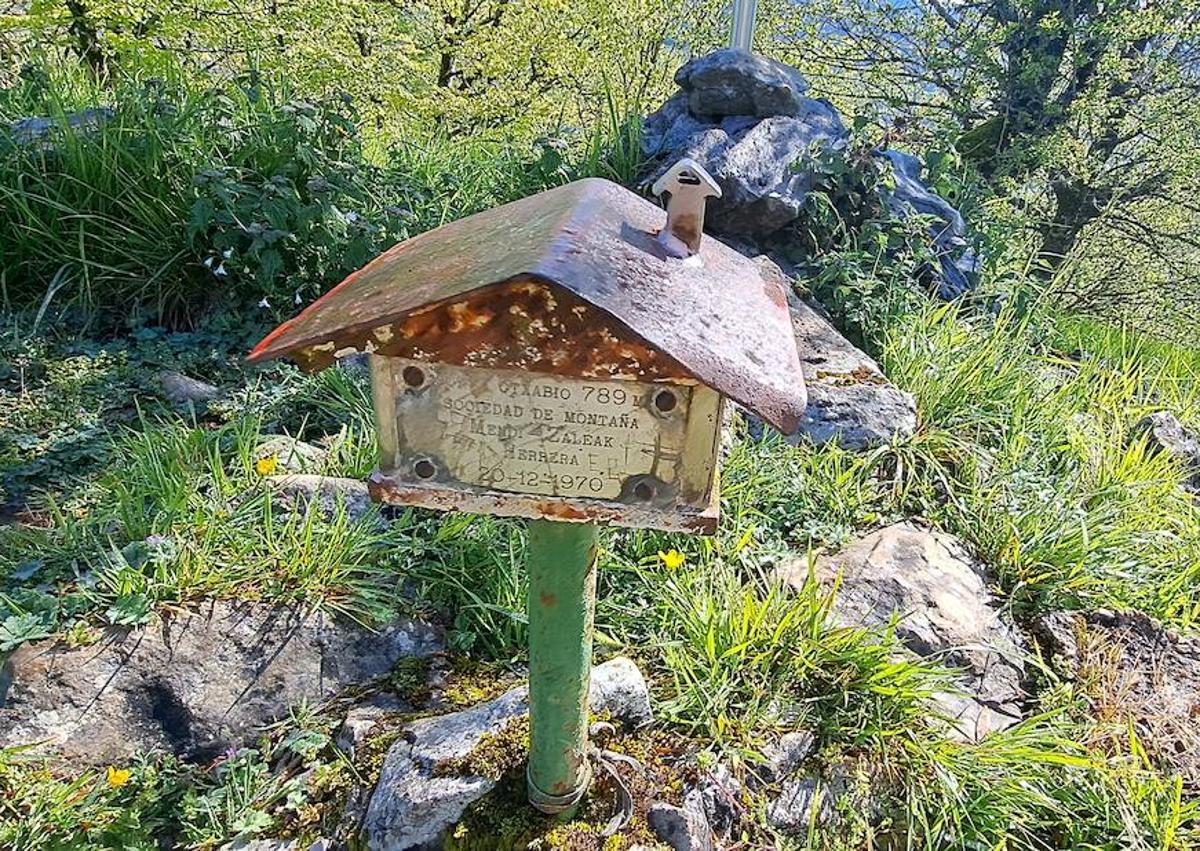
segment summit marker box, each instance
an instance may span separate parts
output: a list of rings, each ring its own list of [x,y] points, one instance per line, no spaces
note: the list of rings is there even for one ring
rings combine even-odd
[[[796,430],[805,411],[806,395],[784,290],[779,282],[762,278],[753,262],[714,239],[700,241],[693,216],[673,240],[668,218],[660,207],[611,182],[589,178],[463,219],[396,245],[269,335],[251,352],[251,361],[284,355],[315,371],[350,353],[369,352],[380,457],[369,486],[373,497],[385,503],[498,515],[711,533],[717,522],[718,447],[724,399],[733,399],[785,433]],[[672,199],[695,186],[687,168],[675,168]]]

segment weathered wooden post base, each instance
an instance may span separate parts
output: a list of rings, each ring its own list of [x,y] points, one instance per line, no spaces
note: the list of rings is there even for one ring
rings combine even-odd
[[[547,814],[561,814],[573,808],[586,792],[591,778],[587,736],[589,711],[588,700],[596,591],[596,555],[597,527],[593,524],[532,520],[529,525],[528,579],[530,742],[527,788],[531,805]]]

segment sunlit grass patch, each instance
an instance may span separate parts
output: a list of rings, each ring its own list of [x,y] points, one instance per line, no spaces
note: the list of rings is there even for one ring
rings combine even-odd
[[[923,737],[900,739],[902,805],[907,816],[908,847],[960,849],[989,848],[1051,849],[1079,848],[1181,851],[1200,840],[1200,802],[1183,796],[1179,778],[1164,776],[1143,760],[1132,728],[1126,749],[1109,753],[1087,746],[1088,730],[1065,705],[1048,711],[974,745]]]
[[[176,809],[182,796],[181,771],[174,763],[156,765],[146,760],[114,769],[121,778],[126,770],[130,774],[121,784],[112,783],[106,767],[64,776],[53,771],[45,760],[24,749],[0,749],[0,843],[4,848],[23,851],[58,848],[66,849],[132,847],[153,847],[156,843],[155,837],[174,829]]]
[[[1058,315],[1053,324],[1054,340],[1056,347],[1068,353],[1097,358],[1118,369],[1132,362],[1144,363],[1172,383],[1182,386],[1191,385],[1192,393],[1200,382],[1200,349],[1183,345],[1178,342],[1151,336],[1132,326],[1082,316]]]
[[[1151,451],[1135,426],[1146,413],[1168,406],[1185,416],[1197,406],[1197,388],[1174,372],[1181,361],[1157,361],[1128,354],[1118,364],[1100,357],[1068,362],[1041,344],[1036,326],[1005,313],[996,319],[969,316],[956,306],[929,307],[893,327],[882,356],[891,377],[917,397],[924,433],[948,431],[965,440],[970,464],[955,466],[968,475],[955,477],[934,517],[979,549],[1009,593],[1033,606],[1133,605],[1178,623],[1194,623],[1200,610],[1195,602],[1200,585],[1200,511],[1180,485],[1187,472],[1167,456]]]
[[[379,567],[392,547],[374,508],[361,518],[351,518],[342,502],[328,515],[315,499],[294,510],[283,506],[268,481],[254,471],[254,450],[263,437],[257,420],[243,419],[219,428],[190,427],[179,423],[147,424],[116,439],[113,453],[122,463],[98,479],[82,504],[70,509],[50,503],[45,527],[12,527],[1,530],[0,573],[34,572],[41,581],[55,583],[60,600],[72,600],[71,610],[53,616],[56,622],[94,608],[112,623],[145,623],[156,606],[185,604],[207,598],[255,598],[323,607],[364,619],[378,612],[392,593],[396,580]],[[12,609],[22,609],[20,600],[12,600]],[[358,452],[346,449],[351,462]]]
[[[441,617],[451,628],[449,639],[455,650],[475,652],[485,658],[511,659],[521,654],[526,646],[527,631],[523,525],[512,521],[458,514],[434,515],[414,510],[407,513],[401,522],[406,528],[402,541],[392,555],[392,562],[412,593],[414,606]]]
[[[835,443],[816,448],[806,443],[792,447],[772,431],[762,440],[743,439],[734,444],[723,464],[721,475],[722,521],[718,539],[726,551],[749,530],[759,539],[774,538],[804,550],[811,544],[835,546],[846,542],[856,530],[881,522],[892,505],[884,485],[876,475],[875,458],[839,448]]]
[[[1135,426],[1144,413],[1166,406],[1194,421],[1196,392],[1173,363],[1130,356],[1068,357],[1034,321],[982,317],[954,307],[931,307],[890,324],[882,357],[893,378],[917,397],[922,420],[918,433],[864,453],[747,438],[737,426],[722,469],[722,523],[713,538],[616,528],[602,535],[596,648],[633,654],[650,681],[662,728],[705,742],[713,758],[754,760],[775,737],[802,726],[817,732],[821,761],[859,764],[894,800],[893,823],[905,822],[913,848],[1187,847],[1196,841],[1196,808],[1176,780],[1157,770],[1125,731],[1104,730],[1059,706],[975,747],[948,741],[926,698],[950,684],[950,673],[900,654],[888,629],[845,629],[833,623],[831,591],[782,585],[774,567],[838,549],[864,530],[917,515],[965,539],[985,559],[1019,619],[1060,606],[1133,605],[1188,627],[1200,617],[1200,512],[1178,486],[1184,471],[1150,446]],[[363,371],[338,367],[310,377],[282,367],[232,393],[200,421],[157,411],[127,424],[105,423],[108,467],[65,498],[47,497],[37,525],[0,528],[0,649],[52,634],[83,645],[103,623],[134,625],[210,597],[232,597],[321,607],[366,620],[405,609],[445,622],[453,651],[519,674],[526,641],[523,523],[499,519],[401,509],[352,520],[345,509],[283,504],[260,465],[260,442],[281,433],[321,444],[320,474],[362,479],[375,464],[373,412]],[[289,800],[261,755],[245,754],[216,778],[187,779],[188,841],[202,843],[244,828],[275,832]],[[72,792],[61,780],[25,774],[38,796],[78,795],[83,807],[70,817],[109,824],[111,802],[142,789],[136,767],[127,783]],[[131,802],[146,819],[158,804]]]
[[[728,745],[752,743],[765,735],[799,727],[814,729],[824,741],[862,743],[879,736],[895,735],[930,712],[923,702],[937,690],[949,687],[948,675],[940,669],[901,655],[889,631],[839,627],[830,615],[836,591],[821,591],[813,579],[795,590],[757,565],[714,562],[693,570],[674,573],[663,582],[658,627],[665,665],[673,684],[663,709],[673,723]]]
[[[347,757],[333,745],[332,732],[337,720],[302,707],[266,731],[250,746],[229,750],[209,766],[190,765],[168,755],[143,755],[119,764],[66,771],[52,760],[22,748],[0,749],[0,846],[9,851],[81,851],[93,849],[151,848],[164,846],[213,849],[235,840],[246,841],[283,832],[310,837],[334,831],[348,787],[363,780]]]

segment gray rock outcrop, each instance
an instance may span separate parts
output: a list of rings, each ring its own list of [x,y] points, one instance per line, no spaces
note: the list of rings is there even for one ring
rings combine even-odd
[[[653,164],[660,164],[653,177],[685,155],[698,161],[721,186],[722,197],[709,199],[704,225],[710,233],[763,244],[799,217],[813,182],[813,171],[793,168],[793,164],[816,146],[830,144],[846,138],[846,130],[837,111],[828,102],[804,98],[803,109],[792,115],[757,116],[730,116],[716,121],[694,115],[688,106],[689,96],[680,92],[645,120],[643,148]]]
[[[783,783],[779,795],[772,800],[767,809],[767,820],[773,827],[786,835],[801,836],[806,835],[812,825],[827,826],[837,822],[836,802],[846,791],[846,783],[839,777],[826,779],[817,774],[805,774],[790,778]]]
[[[800,768],[817,750],[817,741],[814,734],[807,730],[796,730],[783,735],[776,741],[769,744],[762,752],[767,761],[763,767],[763,780],[769,783],[777,783],[795,774]]]
[[[646,819],[650,828],[658,839],[675,851],[710,851],[714,848],[712,831],[697,799],[691,799],[681,807],[663,803],[655,803],[647,810]]]
[[[328,450],[286,435],[273,435],[266,437],[255,449],[255,460],[273,458],[276,464],[275,471],[279,473],[314,473],[319,471],[328,457]]]
[[[380,693],[373,696],[364,703],[353,706],[348,712],[336,732],[335,743],[337,747],[353,759],[380,724],[387,719],[413,709],[404,699],[392,694]]]
[[[23,118],[8,125],[8,133],[13,142],[19,145],[28,145],[38,143],[45,144],[52,135],[65,128],[72,133],[90,133],[100,128],[115,117],[115,111],[108,107],[94,107],[67,114],[61,118],[36,116]]]
[[[1061,676],[1089,683],[1082,693],[1105,720],[1121,727],[1132,721],[1146,750],[1172,774],[1180,775],[1191,793],[1200,792],[1200,637],[1179,635],[1143,613],[1098,610],[1089,612],[1057,612],[1041,617],[1035,626],[1035,637]]]
[[[742,785],[725,763],[719,763],[713,769],[703,770],[697,784],[686,791],[684,798],[684,809],[701,816],[711,832],[710,839],[715,836],[717,840],[727,839],[735,832],[746,812],[741,799]],[[720,847],[719,840],[716,845]]]
[[[315,502],[315,509],[327,522],[337,516],[340,506],[350,522],[356,522],[378,511],[370,496],[366,482],[356,479],[306,474],[289,474],[268,477],[266,481],[279,498],[284,507],[303,510]]]
[[[1188,491],[1200,497],[1200,436],[1186,428],[1175,415],[1167,411],[1158,411],[1143,418],[1138,424],[1136,430],[1147,435],[1148,443],[1154,450],[1165,453],[1178,462],[1189,474],[1183,484]]]
[[[386,674],[400,658],[428,655],[442,648],[438,632],[423,623],[402,619],[375,631],[316,612],[306,615],[301,610],[254,603],[212,602],[193,614],[182,614],[140,629],[109,629],[94,646],[70,648],[53,639],[21,646],[11,657],[13,681],[0,712],[0,746],[36,744],[38,749],[84,765],[123,762],[135,754],[158,751],[203,761],[237,745],[302,702],[314,704],[347,686]]]
[[[936,714],[949,720],[956,735],[967,741],[978,741],[990,733],[1010,727],[1021,719],[1027,645],[987,586],[983,566],[969,555],[954,537],[903,522],[872,533],[856,541],[837,554],[819,559],[815,567],[816,579],[825,587],[830,587],[840,578],[841,584],[832,612],[838,622],[846,626],[883,627],[897,614],[895,634],[907,651],[960,672],[958,689],[937,695],[934,702]],[[803,585],[809,572],[806,557],[779,565],[780,576],[794,585]]]
[[[846,821],[847,814],[853,814],[853,819],[881,827],[887,815],[890,782],[878,768],[860,760],[844,759],[834,761],[819,768],[798,772],[781,782],[778,794],[771,798],[766,811],[767,820],[778,832],[795,837],[808,837],[812,829],[836,829]],[[904,841],[884,830],[876,836],[879,848],[898,848],[904,846]]]
[[[716,51],[689,61],[676,72],[674,80],[688,97],[689,111],[698,116],[718,118],[743,115],[764,117],[779,115],[798,115],[804,108],[808,83],[795,68],[772,59],[736,49],[725,49]]]
[[[770,59],[729,48],[695,59],[681,68],[675,79],[682,89],[644,120],[643,150],[649,161],[653,179],[684,155],[697,160],[719,182],[723,197],[709,199],[705,228],[716,235],[751,241],[764,248],[786,236],[785,229],[799,218],[814,180],[814,152],[821,147],[844,146],[850,136],[838,111],[827,100],[804,97],[807,85],[797,70]],[[881,150],[875,155],[889,160],[895,177],[895,187],[884,200],[889,209],[899,213],[929,215],[935,220],[929,232],[939,257],[938,292],[944,298],[954,298],[971,288],[977,265],[961,215],[920,180],[920,161],[899,151]]]
[[[938,295],[948,300],[961,295],[971,289],[979,271],[979,259],[967,239],[967,229],[964,219],[954,207],[931,190],[921,179],[922,163],[918,158],[897,149],[889,149],[880,153],[891,163],[895,186],[886,199],[888,208],[897,215],[920,215],[932,218],[930,234],[939,254],[942,279]]]
[[[398,742],[388,751],[362,826],[370,851],[401,851],[405,849],[440,848],[444,832],[459,821],[468,806],[490,792],[498,782],[493,778],[475,775],[463,770],[450,770],[446,767],[466,760],[487,737],[502,734],[511,723],[528,715],[528,688],[520,686],[495,699],[456,713],[420,719],[405,727]],[[649,692],[641,673],[630,659],[616,658],[593,668],[589,696],[592,712],[606,712],[623,724],[634,728],[649,721]]]
[[[763,276],[783,278],[808,396],[804,418],[797,432],[786,439],[793,444],[805,439],[818,446],[833,442],[850,451],[861,451],[912,435],[918,426],[914,397],[889,382],[875,361],[851,343],[815,308],[794,294],[779,266],[764,256],[755,259]],[[761,421],[751,418],[751,433],[756,436],[763,432]]]
[[[789,304],[808,395],[808,403],[800,430],[791,439],[793,443],[801,435],[818,445],[835,442],[845,449],[860,451],[912,435],[917,429],[917,412],[913,397],[890,382],[875,361],[844,338],[827,319],[798,297],[791,296]]]
[[[164,397],[169,401],[178,405],[202,404],[214,401],[222,397],[222,392],[219,388],[211,384],[185,375],[176,371],[163,371],[159,376],[159,381]]]

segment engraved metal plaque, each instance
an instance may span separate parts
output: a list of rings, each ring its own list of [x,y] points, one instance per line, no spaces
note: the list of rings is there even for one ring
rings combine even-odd
[[[550,374],[438,364],[376,356],[372,363],[381,446],[381,473],[391,488],[388,501],[525,516],[563,516],[558,502],[574,505],[609,504],[660,514],[682,507],[698,511],[711,509],[721,397],[704,385],[567,378]],[[470,493],[493,494],[490,510],[463,498]],[[430,491],[455,494],[454,504],[431,503]],[[624,517],[608,518],[626,525],[659,525],[662,517],[642,522]],[[503,493],[531,497],[521,510],[514,509]],[[666,527],[685,527],[677,521]]]

